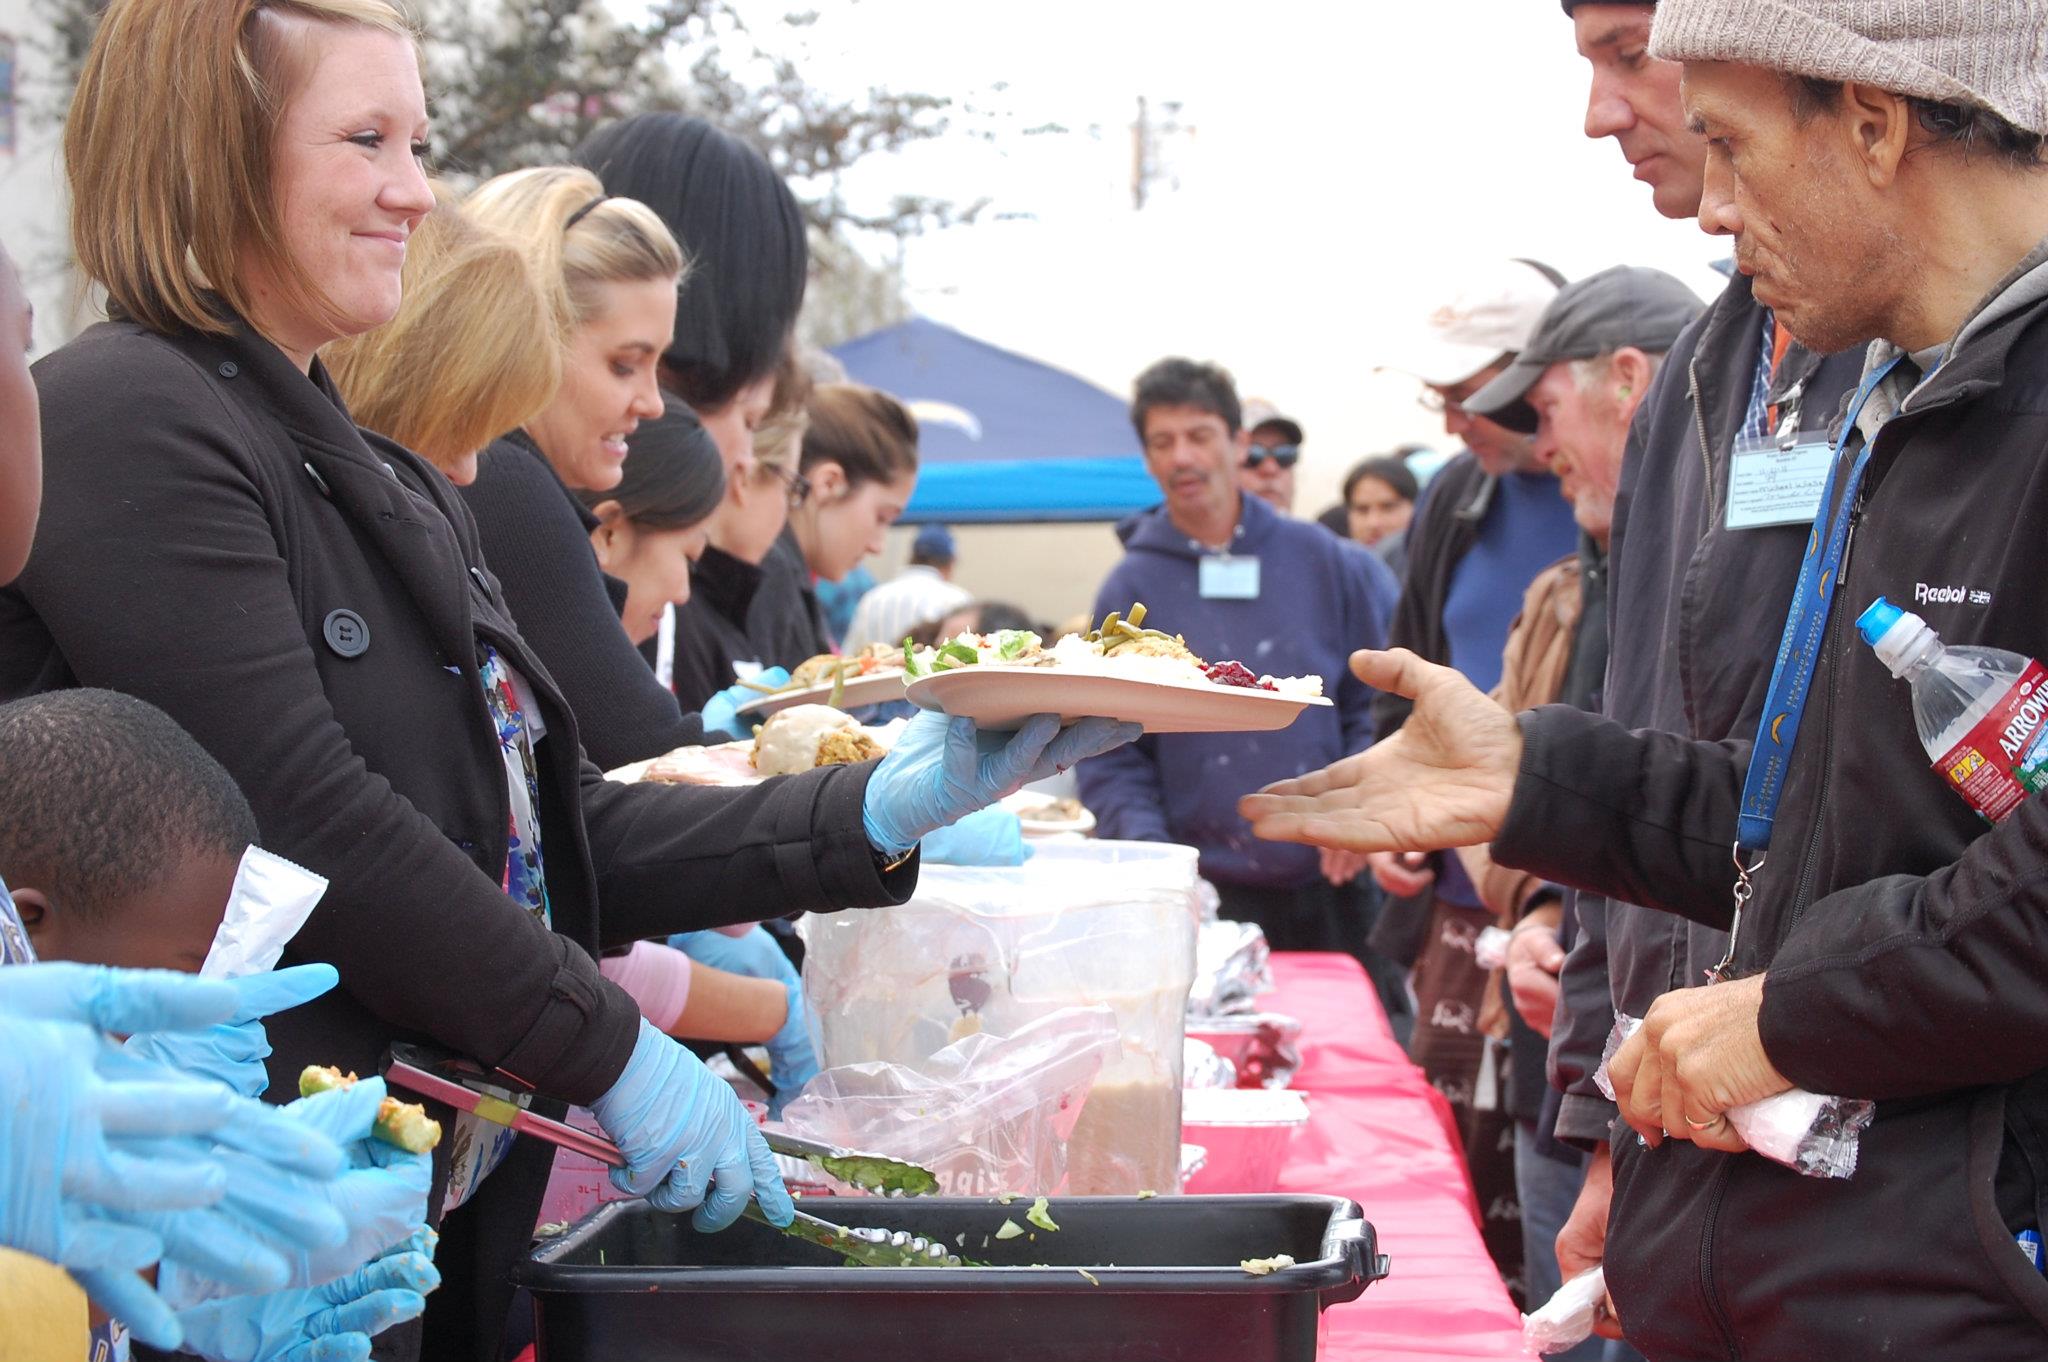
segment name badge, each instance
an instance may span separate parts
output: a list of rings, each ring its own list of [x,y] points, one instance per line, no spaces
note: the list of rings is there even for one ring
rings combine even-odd
[[[1780,436],[1761,440],[1748,437],[1738,439],[1732,451],[1725,528],[1736,530],[1792,524],[1810,525],[1818,511],[1835,453],[1824,432],[1809,432],[1790,437]]]
[[[1199,595],[1204,599],[1253,600],[1260,596],[1260,560],[1253,556],[1211,555],[1199,559]]]

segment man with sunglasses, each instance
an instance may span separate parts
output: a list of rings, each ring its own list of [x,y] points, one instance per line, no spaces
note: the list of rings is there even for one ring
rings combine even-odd
[[[1397,366],[1423,381],[1422,405],[1443,415],[1445,432],[1465,445],[1427,487],[1408,534],[1409,571],[1389,634],[1390,643],[1457,669],[1483,691],[1500,683],[1507,636],[1532,581],[1575,549],[1580,538],[1571,507],[1535,451],[1535,413],[1520,401],[1484,417],[1464,404],[1507,369],[1527,343],[1563,281],[1553,270],[1526,260],[1500,260],[1469,270],[1411,338]],[[1489,1003],[1489,971],[1478,966],[1474,945],[1493,918],[1455,856],[1405,859],[1382,853],[1369,858],[1379,885],[1397,899],[1384,911],[1374,940],[1384,952],[1411,965],[1417,1017],[1410,1054],[1450,1104],[1459,1120],[1488,1250],[1512,1291],[1522,1289],[1523,1235],[1515,1182],[1505,1026]],[[1397,731],[1408,717],[1408,701],[1384,692],[1374,702],[1379,738]]]
[[[1304,436],[1300,424],[1265,404],[1254,401],[1246,405],[1248,443],[1239,477],[1239,488],[1245,493],[1263,500],[1284,516],[1292,516],[1296,490],[1294,469],[1300,457]]]

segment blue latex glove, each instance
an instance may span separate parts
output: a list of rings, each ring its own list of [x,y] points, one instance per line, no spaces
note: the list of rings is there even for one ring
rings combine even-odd
[[[172,971],[116,969],[100,966],[53,962],[0,969],[0,1015],[36,1020],[78,1022],[101,1030],[126,1034],[163,1030],[192,1030],[226,1020],[240,1003],[230,984]]]
[[[611,1171],[614,1184],[630,1194],[645,1196],[656,1209],[673,1212],[697,1207],[692,1224],[704,1231],[722,1230],[737,1219],[752,1195],[774,1225],[788,1225],[795,1208],[764,1139],[734,1092],[682,1046],[642,1019],[636,1047],[617,1083],[591,1106],[601,1126],[626,1155],[629,1166]]]
[[[270,1083],[263,1062],[271,1052],[261,1019],[324,995],[338,983],[338,972],[331,965],[314,963],[222,981],[235,990],[239,1002],[229,1019],[199,1032],[149,1032],[132,1037],[128,1050],[187,1074],[215,1079],[246,1098],[260,1098]]]
[[[1019,817],[1008,809],[992,806],[977,811],[946,827],[934,830],[922,839],[922,855],[925,863],[964,866],[1019,866],[1030,858],[1034,851],[1024,840]]]
[[[344,1147],[349,1166],[331,1181],[297,1189],[298,1196],[323,1201],[346,1226],[346,1237],[339,1242],[310,1246],[253,1229],[257,1236],[281,1252],[290,1272],[284,1286],[304,1289],[334,1281],[425,1232],[432,1163],[430,1154],[411,1154],[372,1136],[372,1128],[387,1090],[382,1079],[367,1079],[349,1087],[289,1103],[282,1112]],[[229,1285],[210,1278],[203,1269],[172,1258],[159,1274],[159,1291],[176,1310],[233,1292]],[[281,1195],[259,1180],[258,1202]],[[229,1208],[241,1204],[230,1194]]]
[[[737,683],[715,694],[706,701],[700,717],[707,733],[718,733],[734,740],[751,736],[754,720],[736,713],[739,705],[761,698],[764,692],[761,687],[773,688],[784,684],[790,679],[787,669],[771,666],[749,679],[755,684]]]
[[[133,1321],[138,1337],[174,1347],[178,1333],[161,1301],[136,1272],[161,1258],[162,1237],[132,1222],[139,1211],[177,1211],[208,1206],[225,1195],[227,1176],[200,1139],[184,1139],[170,1158],[141,1153],[124,1137],[136,1131],[191,1137],[206,1135],[226,1121],[232,1096],[214,1085],[166,1076],[163,1082],[108,1082],[97,1071],[97,1055],[109,1042],[81,1023],[0,1020],[0,1200],[0,1242],[68,1269],[103,1307]]]
[[[770,1114],[779,1117],[783,1109],[819,1071],[800,976],[773,935],[759,925],[743,936],[733,937],[717,931],[700,931],[673,935],[668,943],[700,963],[736,974],[782,982],[788,999],[785,1023],[767,1043],[775,1091],[770,1096]]]
[[[888,856],[906,853],[926,835],[996,801],[1024,786],[1138,738],[1142,725],[1088,717],[1062,730],[1057,715],[1032,715],[1015,734],[981,733],[971,720],[926,710],[914,717],[869,780],[864,797],[864,826],[871,845]]]
[[[341,1150],[314,1131],[298,1131],[284,1114],[237,1097],[209,1081],[185,1078],[128,1054],[87,1025],[0,1019],[0,1192],[0,1241],[67,1268],[91,1297],[148,1343],[174,1348],[179,1332],[167,1305],[136,1271],[175,1252],[189,1250],[221,1278],[244,1290],[271,1290],[286,1279],[286,1266],[277,1253],[246,1240],[246,1216],[222,1208],[275,1194],[280,1182],[319,1185],[287,1165],[329,1178],[339,1170]],[[287,1237],[313,1241],[342,1237],[346,1228],[334,1213],[317,1207],[311,1216],[287,1225]]]
[[[363,1362],[370,1357],[371,1337],[424,1311],[424,1296],[438,1286],[441,1276],[424,1253],[407,1251],[385,1256],[326,1286],[206,1302],[178,1313],[187,1350],[218,1362]]]

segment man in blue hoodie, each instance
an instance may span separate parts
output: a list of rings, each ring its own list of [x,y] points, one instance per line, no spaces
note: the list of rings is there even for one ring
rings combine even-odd
[[[1077,767],[1081,793],[1105,837],[1176,842],[1199,848],[1202,874],[1219,890],[1224,916],[1260,923],[1275,949],[1343,951],[1365,960],[1370,894],[1358,881],[1362,858],[1256,840],[1236,808],[1236,799],[1275,778],[1288,777],[1361,750],[1372,742],[1371,691],[1350,675],[1348,655],[1382,640],[1399,583],[1379,559],[1310,523],[1287,519],[1238,486],[1249,445],[1231,375],[1215,365],[1170,357],[1150,367],[1138,378],[1131,414],[1148,466],[1166,500],[1117,527],[1128,552],[1103,583],[1095,604],[1096,616],[1144,602],[1152,625],[1183,635],[1190,649],[1211,662],[1237,659],[1256,675],[1319,675],[1335,707],[1310,709],[1278,733],[1152,734]]]

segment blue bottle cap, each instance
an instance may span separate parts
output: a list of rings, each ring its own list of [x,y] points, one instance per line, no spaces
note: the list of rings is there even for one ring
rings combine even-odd
[[[1881,595],[1858,617],[1857,627],[1866,644],[1874,646],[1905,613]]]

